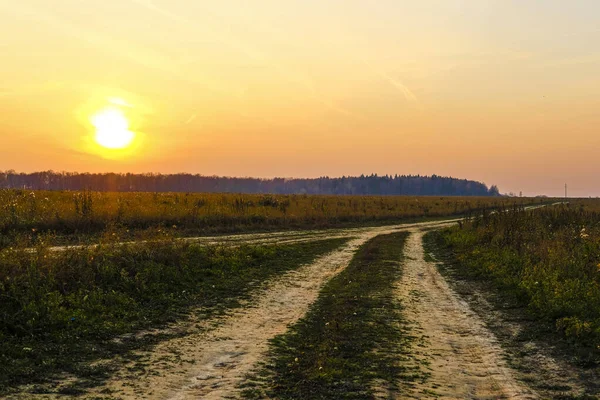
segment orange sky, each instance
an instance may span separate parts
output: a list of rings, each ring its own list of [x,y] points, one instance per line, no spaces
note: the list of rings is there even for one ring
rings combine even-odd
[[[203,0],[102,0],[0,0],[0,139],[0,170],[34,171],[39,170],[161,172],[190,172],[210,175],[315,177],[380,173],[452,175],[497,184],[503,192],[561,195],[566,181],[573,196],[600,195],[598,182],[600,137],[600,3],[596,0],[360,0]],[[107,152],[94,143],[90,117],[116,100],[126,105],[120,106],[138,137],[128,151]]]

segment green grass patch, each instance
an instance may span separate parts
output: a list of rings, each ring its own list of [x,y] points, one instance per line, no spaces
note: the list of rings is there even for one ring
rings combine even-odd
[[[567,338],[597,353],[600,348],[600,214],[565,205],[528,212],[516,210],[476,218],[457,227],[444,230],[437,234],[437,241],[450,252],[462,273],[470,277],[489,280],[505,293],[509,293],[521,304],[526,306],[534,317],[545,323],[550,323]]]
[[[348,239],[334,239],[312,242],[274,246],[210,247],[178,241],[171,241],[126,245],[106,244],[93,248],[54,252],[42,247],[33,252],[23,250],[0,252],[0,394],[19,384],[51,383],[58,373],[66,373],[93,381],[103,380],[110,371],[101,366],[93,366],[92,361],[107,358],[164,339],[164,334],[138,340],[131,334],[146,329],[164,326],[168,323],[187,318],[191,309],[198,310],[198,318],[207,318],[226,311],[239,305],[241,300],[250,298],[251,292],[270,278],[296,268],[342,245]]]
[[[394,284],[401,275],[404,243],[409,233],[403,232],[375,237],[361,247],[348,267],[326,284],[316,302],[305,316],[285,334],[277,337],[272,341],[269,358],[262,371],[258,372],[258,383],[254,386],[248,384],[243,393],[246,398],[310,399],[359,399],[372,398],[375,385],[394,391],[398,391],[397,384],[402,379],[414,379],[414,374],[407,372],[400,362],[403,352],[407,350],[400,303],[394,296]]]
[[[461,295],[484,320],[506,351],[508,364],[524,375],[520,377],[543,398],[578,399],[598,398],[600,391],[600,360],[597,347],[590,345],[586,338],[580,338],[567,335],[555,318],[548,318],[547,309],[539,310],[530,303],[530,295],[519,286],[509,285],[507,280],[502,279],[503,274],[503,263],[507,262],[503,254],[499,256],[494,244],[477,244],[465,239],[469,245],[459,247],[450,243],[448,235],[463,235],[458,228],[443,231],[431,232],[424,236],[424,247],[426,252],[431,252],[439,262],[438,267],[440,271],[453,286],[454,290]],[[554,359],[560,365],[567,364],[572,371],[576,371],[577,379],[567,373],[558,383],[556,374],[563,374],[552,368],[548,369],[546,359]],[[540,273],[553,275],[561,273],[550,266],[543,268],[538,267]],[[522,257],[520,267],[526,269],[533,253]],[[520,245],[534,249],[531,242],[527,241]],[[486,270],[494,265],[494,275]],[[590,312],[598,312],[592,305]],[[559,246],[563,243],[554,243],[552,247]],[[576,247],[570,244],[569,248],[573,251]],[[560,235],[560,228],[553,234]],[[553,294],[558,297],[560,290]],[[492,256],[487,255],[487,251],[491,252]],[[544,240],[542,236],[537,240]]]

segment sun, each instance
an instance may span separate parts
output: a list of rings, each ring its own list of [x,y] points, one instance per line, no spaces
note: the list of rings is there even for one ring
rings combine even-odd
[[[96,143],[105,148],[110,149],[124,149],[130,146],[134,140],[136,135],[129,128],[129,121],[123,112],[118,107],[109,107],[100,111],[91,117],[91,124],[96,128],[95,139]]]

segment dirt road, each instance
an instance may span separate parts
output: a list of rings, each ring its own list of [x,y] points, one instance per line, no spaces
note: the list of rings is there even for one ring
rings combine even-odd
[[[220,320],[216,328],[204,327],[186,336],[161,343],[151,353],[143,355],[145,367],[136,369],[132,364],[125,366],[110,379],[105,387],[99,388],[97,393],[109,393],[119,399],[213,399],[236,398],[246,375],[257,365],[267,350],[269,339],[286,331],[288,326],[304,315],[326,281],[347,266],[357,249],[368,240],[378,235],[410,229],[438,228],[454,223],[454,221],[444,221],[371,228],[362,228],[339,231],[326,237],[346,236],[355,238],[340,248],[320,258],[313,263],[286,274],[272,282],[246,306]],[[303,234],[302,240],[323,238],[322,232],[315,235]],[[276,239],[275,234],[257,235],[261,239]]]
[[[340,248],[318,259],[313,263],[273,279],[244,306],[216,321],[198,323],[186,322],[187,326],[177,328],[187,332],[185,336],[162,342],[150,352],[140,352],[138,362],[126,364],[110,377],[105,386],[94,389],[88,394],[121,399],[214,399],[237,398],[246,377],[264,357],[268,347],[269,340],[282,333],[306,313],[309,307],[316,299],[325,282],[348,265],[358,247],[377,235],[401,231],[411,231],[405,250],[406,260],[402,279],[397,290],[398,296],[405,305],[406,318],[410,319],[417,336],[422,336],[421,344],[414,349],[416,359],[427,364],[431,377],[427,382],[404,388],[402,397],[422,398],[433,397],[451,399],[478,398],[536,398],[535,394],[518,383],[503,360],[503,352],[493,335],[481,320],[451,288],[437,270],[435,264],[424,261],[422,239],[424,230],[437,229],[454,224],[458,220],[450,220],[381,227],[362,228],[328,231],[312,231],[226,236],[228,244],[245,243],[275,243],[322,239],[332,237],[348,237],[353,238]],[[195,238],[201,242],[210,243],[218,238]]]
[[[449,223],[454,223],[461,220],[461,218],[454,218],[435,221],[394,225],[390,225],[379,227],[366,227],[318,230],[301,230],[259,233],[250,233],[227,235],[211,236],[186,237],[177,240],[192,243],[197,243],[203,245],[222,245],[229,246],[275,244],[287,244],[324,239],[330,239],[356,236],[372,232],[380,232],[393,231],[399,229],[406,229],[411,227],[424,225],[433,227],[446,225]],[[72,249],[92,248],[98,246],[95,244],[84,244],[82,245],[75,245],[53,246],[49,248],[50,251],[57,252],[65,251]],[[117,245],[143,244],[148,242],[144,240],[139,241],[129,241],[117,243]],[[27,249],[32,252],[36,251],[35,247]]]

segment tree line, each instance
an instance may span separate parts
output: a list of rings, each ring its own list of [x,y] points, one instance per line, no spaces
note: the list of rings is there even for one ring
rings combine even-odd
[[[183,173],[176,174],[88,173],[61,172],[47,171],[31,173],[19,173],[11,171],[0,171],[0,188],[9,189],[52,190],[83,190],[129,192],[204,192],[247,193],[298,194],[359,195],[429,195],[452,196],[500,196],[498,188],[494,185],[489,188],[483,183],[475,181],[435,175],[430,176],[410,175],[372,175],[310,178],[275,178],[271,179],[207,176]]]

